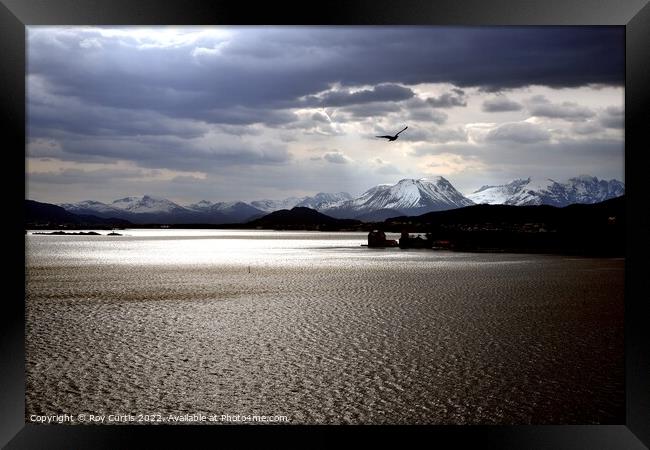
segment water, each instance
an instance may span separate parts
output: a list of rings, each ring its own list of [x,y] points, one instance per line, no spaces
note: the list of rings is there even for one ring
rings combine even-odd
[[[293,423],[435,424],[624,423],[623,278],[624,260],[537,255],[479,254],[361,247],[367,234],[222,230],[124,230],[124,236],[26,236],[26,414],[151,414],[284,415]]]

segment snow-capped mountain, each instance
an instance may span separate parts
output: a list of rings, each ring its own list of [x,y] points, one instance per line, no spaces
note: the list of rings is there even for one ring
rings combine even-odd
[[[204,216],[213,224],[216,220],[219,223],[231,223],[244,222],[263,215],[266,212],[254,207],[247,203],[239,201],[229,202],[218,202],[214,203],[203,199],[202,201],[192,204],[186,206],[186,208]]]
[[[113,201],[110,206],[114,208],[136,214],[150,213],[172,213],[176,211],[183,212],[185,208],[169,200],[163,198],[153,197],[145,194],[142,198],[136,197],[127,197]]]
[[[307,197],[297,198],[299,197],[290,197],[283,200],[269,200],[269,199],[253,201],[249,203],[254,207],[262,211],[267,212],[271,212],[284,209],[290,209],[294,207],[299,203]]]
[[[325,193],[321,192],[312,197],[306,197],[297,204],[295,205],[301,207],[306,207],[317,210],[323,210],[338,206],[342,203],[354,199],[351,195],[345,192],[331,193]]]
[[[102,217],[100,214],[105,215],[105,217],[114,216],[122,211],[121,210],[99,201],[88,200],[75,203],[64,203],[59,205],[69,212],[76,214],[82,214],[96,215]]]
[[[68,211],[77,214],[86,214],[93,215],[104,218],[113,218],[124,219],[134,223],[189,223],[194,222],[193,212],[167,199],[145,195],[142,197],[127,197],[116,200],[109,204],[89,200],[76,203],[68,203],[59,205]]]
[[[204,212],[210,209],[214,204],[213,202],[205,200],[204,200],[199,201],[199,202],[187,205],[185,207],[193,211]]]
[[[530,179],[517,179],[504,185],[494,186],[485,185],[471,194],[466,196],[476,204],[506,204],[507,200],[509,199],[517,193],[530,182]]]
[[[551,179],[518,179],[504,185],[494,186],[484,186],[466,197],[476,203],[520,205],[539,205],[543,204],[561,207],[576,203],[596,203],[623,195],[625,191],[625,184],[617,180],[603,180],[587,175],[582,175],[563,182],[559,182]]]
[[[366,221],[382,221],[388,218],[403,215],[419,215],[429,212],[453,209],[480,203],[518,205],[533,205],[546,204],[560,207],[575,203],[595,203],[623,195],[625,190],[624,184],[616,180],[600,180],[595,177],[584,175],[560,183],[551,179],[518,179],[504,185],[484,186],[466,197],[456,190],[449,181],[442,177],[415,179],[404,179],[393,185],[385,184],[374,186],[355,199],[346,192],[332,193],[319,193],[313,196],[293,197],[282,200],[261,200],[248,203],[239,201],[231,202],[213,202],[206,200],[182,206],[167,199],[145,195],[141,197],[125,197],[108,204],[90,200],[74,203],[66,203],[59,205],[67,211],[75,214],[92,215],[102,218],[124,219],[134,223],[175,223],[179,224],[198,223],[222,224],[247,222],[271,212],[296,207],[307,207],[336,218],[348,218]]]
[[[246,222],[260,215],[264,212],[243,202],[224,202],[214,203],[204,200],[188,206],[181,206],[167,199],[145,195],[141,197],[127,197],[116,200],[109,204],[89,200],[76,203],[68,203],[59,205],[68,211],[77,214],[93,215],[104,218],[118,218],[141,224],[146,223],[209,223],[213,224]]]
[[[403,179],[394,185],[381,185],[373,187],[356,199],[343,202],[333,207],[321,210],[323,213],[342,218],[356,218],[360,217],[366,220],[377,220],[400,215],[417,215],[429,212],[452,209],[474,204],[453,187],[449,181],[442,177],[432,177],[434,178],[411,179]]]
[[[284,209],[291,209],[296,206],[309,208],[319,210],[333,207],[344,201],[351,200],[352,196],[346,192],[330,193],[325,193],[321,192],[313,196],[297,197],[291,197],[281,200],[268,200],[270,199],[251,201],[250,205],[265,212],[272,212]]]
[[[68,211],[77,214],[93,214],[97,215],[101,214],[114,217],[124,212],[136,214],[147,213],[170,213],[176,211],[183,211],[184,208],[166,199],[145,195],[142,197],[127,197],[116,200],[109,204],[96,201],[88,200],[75,203],[65,203],[59,205]]]

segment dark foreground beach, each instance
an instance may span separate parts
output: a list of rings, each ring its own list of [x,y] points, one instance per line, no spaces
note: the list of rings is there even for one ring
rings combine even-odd
[[[283,415],[292,423],[435,424],[562,424],[622,423],[624,419],[623,259],[587,258],[543,255],[483,254],[360,248],[364,235],[338,233],[208,232],[184,236],[182,232],[128,233],[124,237],[66,236],[26,236],[26,416],[52,414],[152,414]]]

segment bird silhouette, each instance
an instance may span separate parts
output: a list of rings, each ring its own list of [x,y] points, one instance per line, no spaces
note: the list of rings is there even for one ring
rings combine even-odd
[[[400,133],[401,133],[409,127],[407,125],[405,128],[399,131],[399,132],[392,136],[391,135],[375,136],[378,138],[385,138],[389,141],[391,142],[397,140]]]

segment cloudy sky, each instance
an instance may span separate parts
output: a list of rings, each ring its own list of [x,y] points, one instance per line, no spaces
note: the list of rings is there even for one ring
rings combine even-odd
[[[465,195],[486,184],[499,184],[527,176],[562,180],[582,174],[624,181],[624,27],[160,27],[29,27],[28,31],[26,197],[53,203],[91,200],[110,201],[127,196],[149,194],[181,202],[274,199],[325,192],[347,191],[354,196],[379,183],[394,183],[401,179],[443,175]],[[409,125],[394,143],[373,136],[394,133]]]

